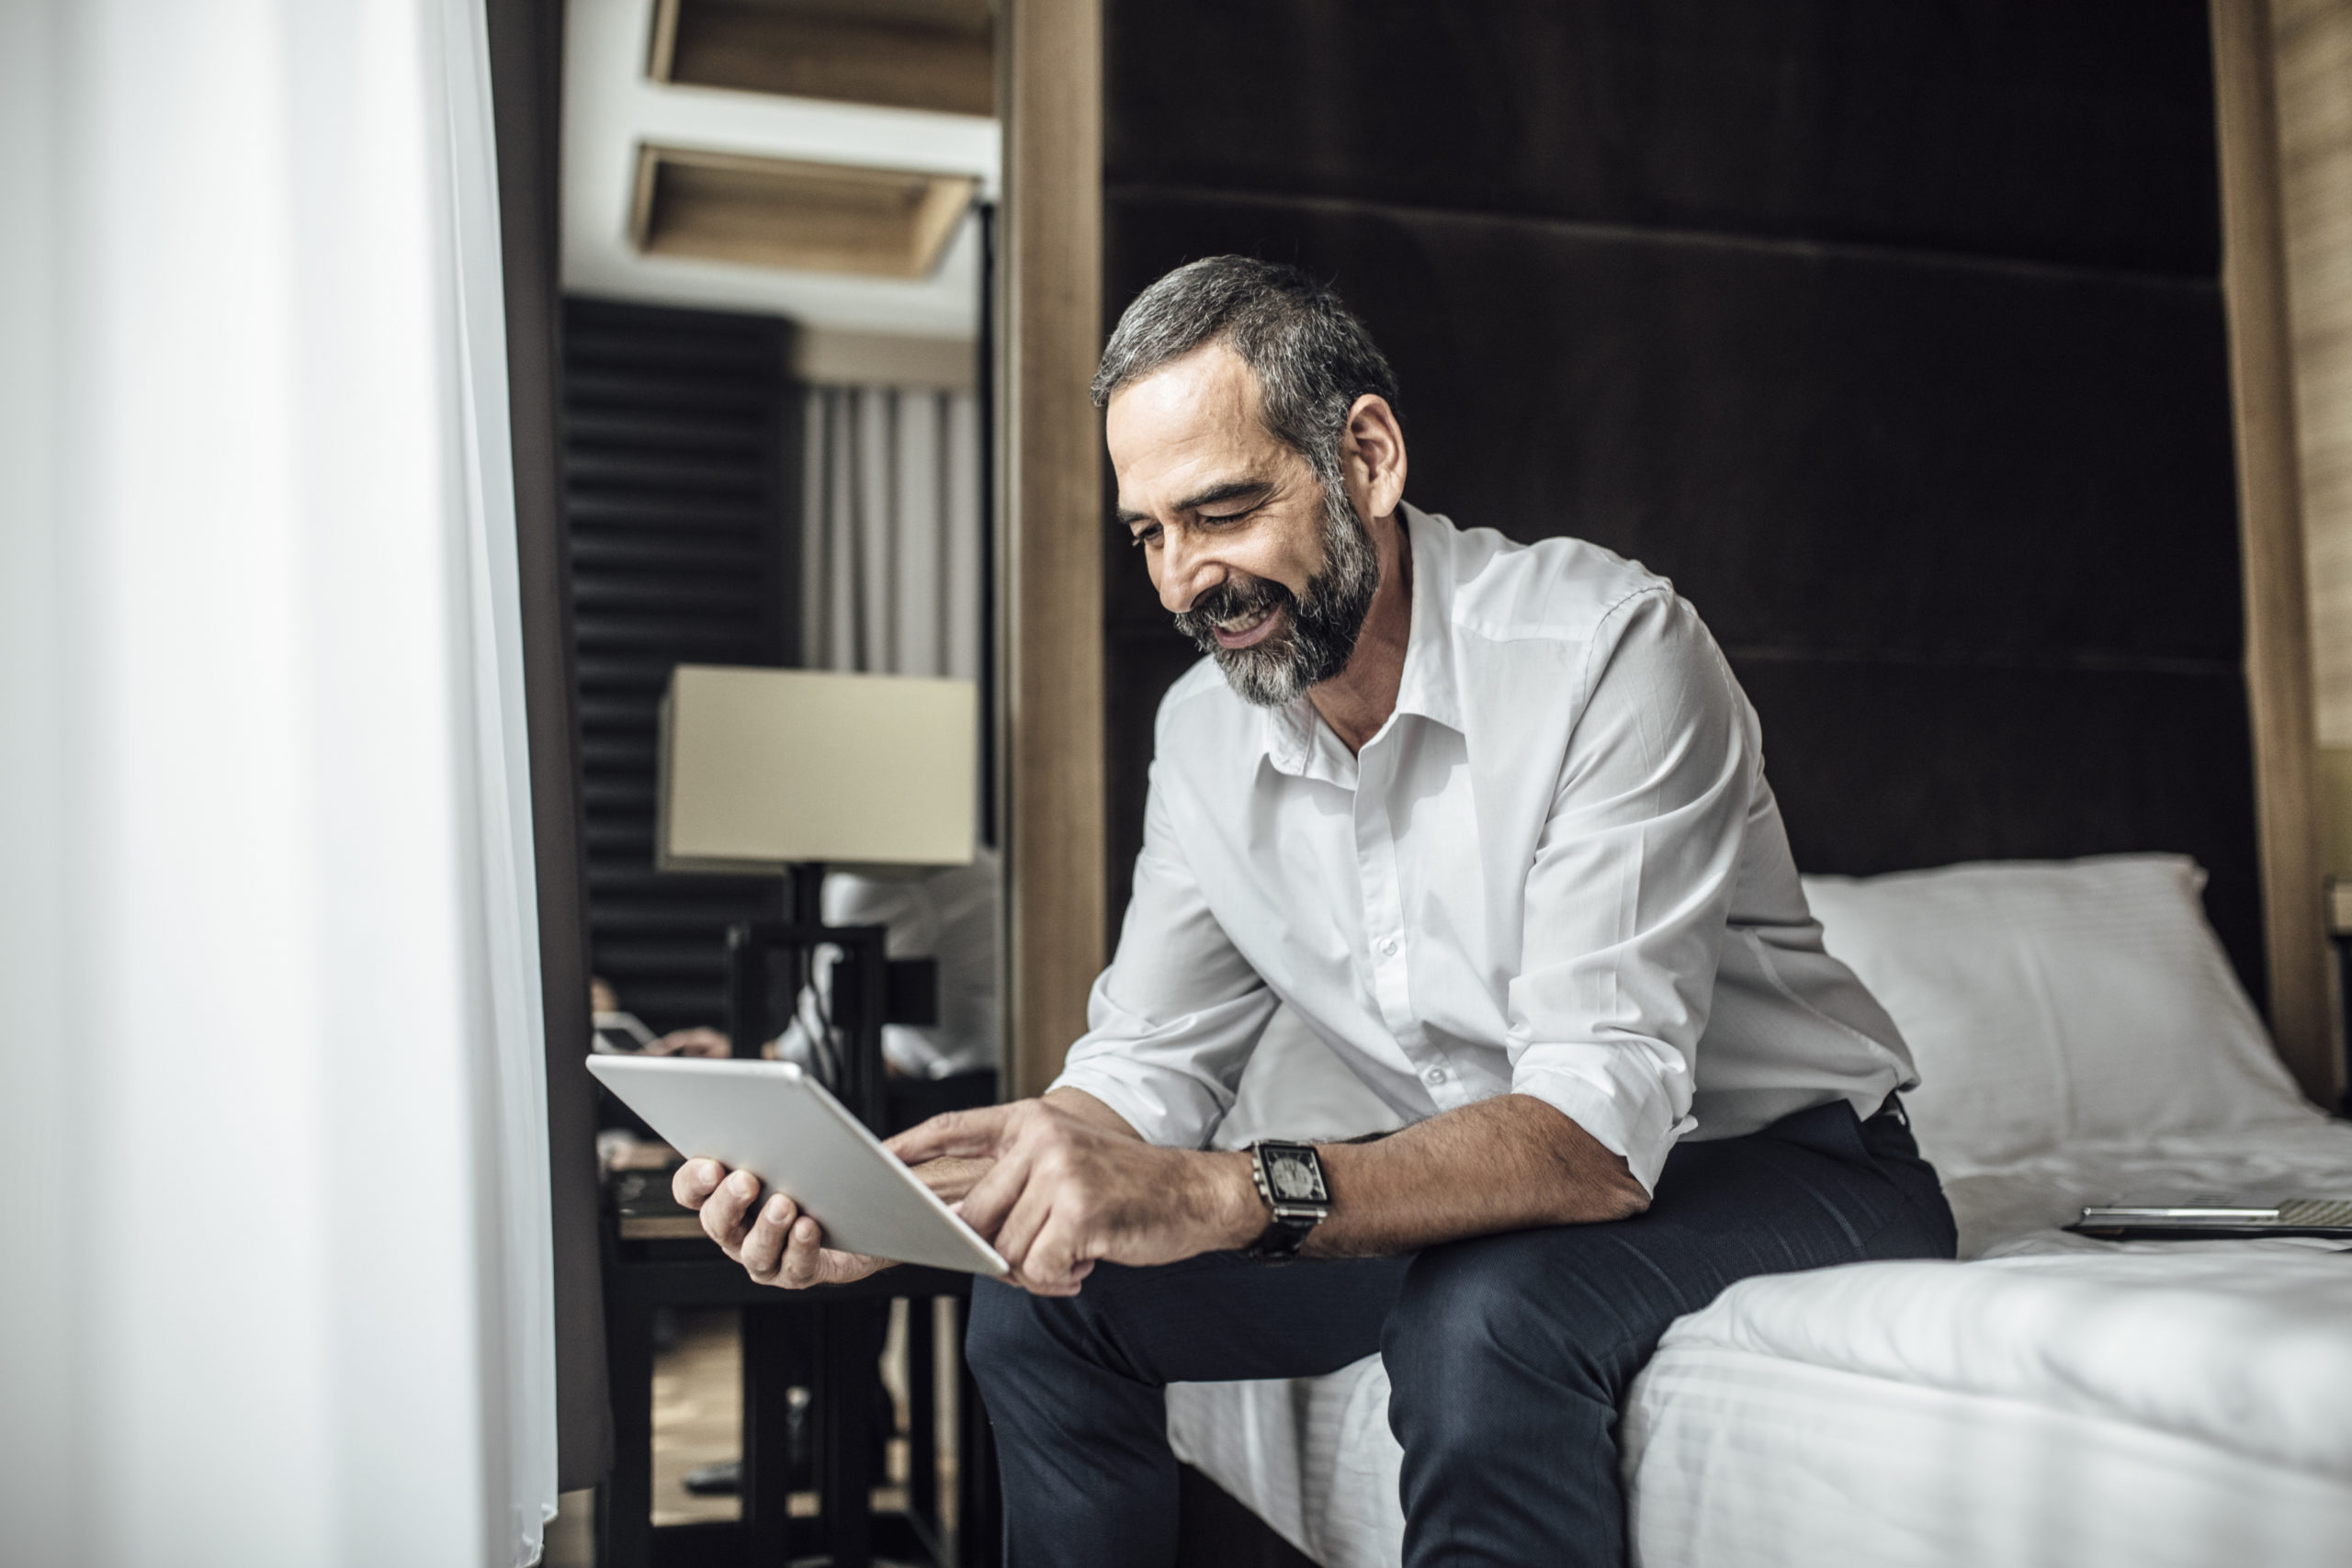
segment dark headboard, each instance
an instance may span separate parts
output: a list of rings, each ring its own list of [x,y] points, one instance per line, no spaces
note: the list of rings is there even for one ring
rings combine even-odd
[[[1524,539],[1574,533],[1668,574],[1713,626],[1764,719],[1769,768],[1805,870],[1862,874],[1972,859],[2177,849],[2210,868],[2209,910],[2250,991],[2264,994],[2258,894],[2205,12],[2195,0],[2098,5],[1716,0],[1713,3],[1110,0],[1106,88],[1106,310],[1179,261],[1232,250],[1295,261],[1335,281],[1396,363],[1418,504]],[[1158,694],[1188,661],[1129,551],[1109,550],[1106,601],[1114,917],[1124,906]]]

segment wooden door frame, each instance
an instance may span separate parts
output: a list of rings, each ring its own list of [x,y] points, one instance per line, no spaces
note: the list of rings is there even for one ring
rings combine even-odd
[[[2245,619],[2245,667],[2252,722],[2270,1022],[2279,1054],[2310,1098],[2333,1110],[2345,1089],[2328,968],[2318,817],[2315,705],[2286,273],[2272,31],[2267,0],[2211,0],[2222,228],[2222,265],[2235,434]]]
[[[1005,169],[998,304],[1001,347],[994,371],[999,421],[1000,748],[1007,899],[1006,1095],[1037,1095],[1058,1072],[1067,1048],[1084,1031],[1087,993],[1105,961],[1106,920],[1101,422],[1088,393],[1102,340],[1102,19],[1100,0],[1008,0],[999,24]]]

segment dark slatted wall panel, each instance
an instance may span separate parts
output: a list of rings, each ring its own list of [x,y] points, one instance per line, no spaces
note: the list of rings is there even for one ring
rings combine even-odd
[[[673,875],[652,869],[657,705],[672,668],[681,662],[775,666],[787,662],[791,520],[786,442],[785,323],[770,318],[650,308],[574,298],[565,302],[566,488],[571,535],[582,710],[590,918],[594,969],[616,987],[624,1004],[658,1031],[721,1021],[724,927],[735,920],[782,916],[781,880]]]
[[[1416,503],[1519,538],[1588,536],[1671,577],[1713,626],[1764,719],[1767,761],[1804,869],[1862,874],[1983,858],[2183,850],[2211,869],[2208,908],[2250,989],[2264,991],[2217,218],[2208,27],[2201,0],[2050,4],[2045,0],[1106,0],[1105,308],[1185,259],[1233,251],[1295,262],[1338,284],[1396,366]],[[1136,846],[1156,699],[1195,655],[1170,629],[1131,552],[1110,550],[1105,595],[1114,914]]]

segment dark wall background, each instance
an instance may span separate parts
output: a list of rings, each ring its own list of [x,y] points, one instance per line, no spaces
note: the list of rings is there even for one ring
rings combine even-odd
[[[1824,0],[1108,0],[1106,52],[1106,310],[1182,260],[1236,251],[1295,262],[1333,281],[1369,324],[1400,373],[1415,503],[1525,540],[1568,533],[1598,541],[1669,576],[1709,620],[1764,718],[1769,767],[1806,871],[1863,874],[1977,858],[2178,849],[2210,868],[2209,911],[2257,997],[2262,971],[2205,10],[2197,0],[1904,4]],[[1130,551],[1110,550],[1105,598],[1114,919],[1125,903],[1158,696],[1195,656],[1170,630]]]
[[[676,664],[797,665],[798,628],[786,613],[797,601],[797,444],[787,444],[787,325],[781,318],[649,306],[576,297],[564,300],[564,457],[582,750],[587,918],[594,970],[653,1031],[724,1023],[726,930],[732,922],[786,917],[783,878],[662,874],[654,869],[659,704]]]

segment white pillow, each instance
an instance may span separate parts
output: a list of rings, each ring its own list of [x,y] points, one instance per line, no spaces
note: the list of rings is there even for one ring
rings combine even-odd
[[[1985,863],[1865,878],[1805,877],[1806,894],[1830,952],[1849,964],[1891,1014],[1912,1048],[1923,1082],[1905,1099],[1923,1150],[1947,1178],[2072,1146],[2233,1129],[2313,1116],[2281,1064],[2201,909],[2204,872],[2186,856],[2140,853],[2062,862]]]

